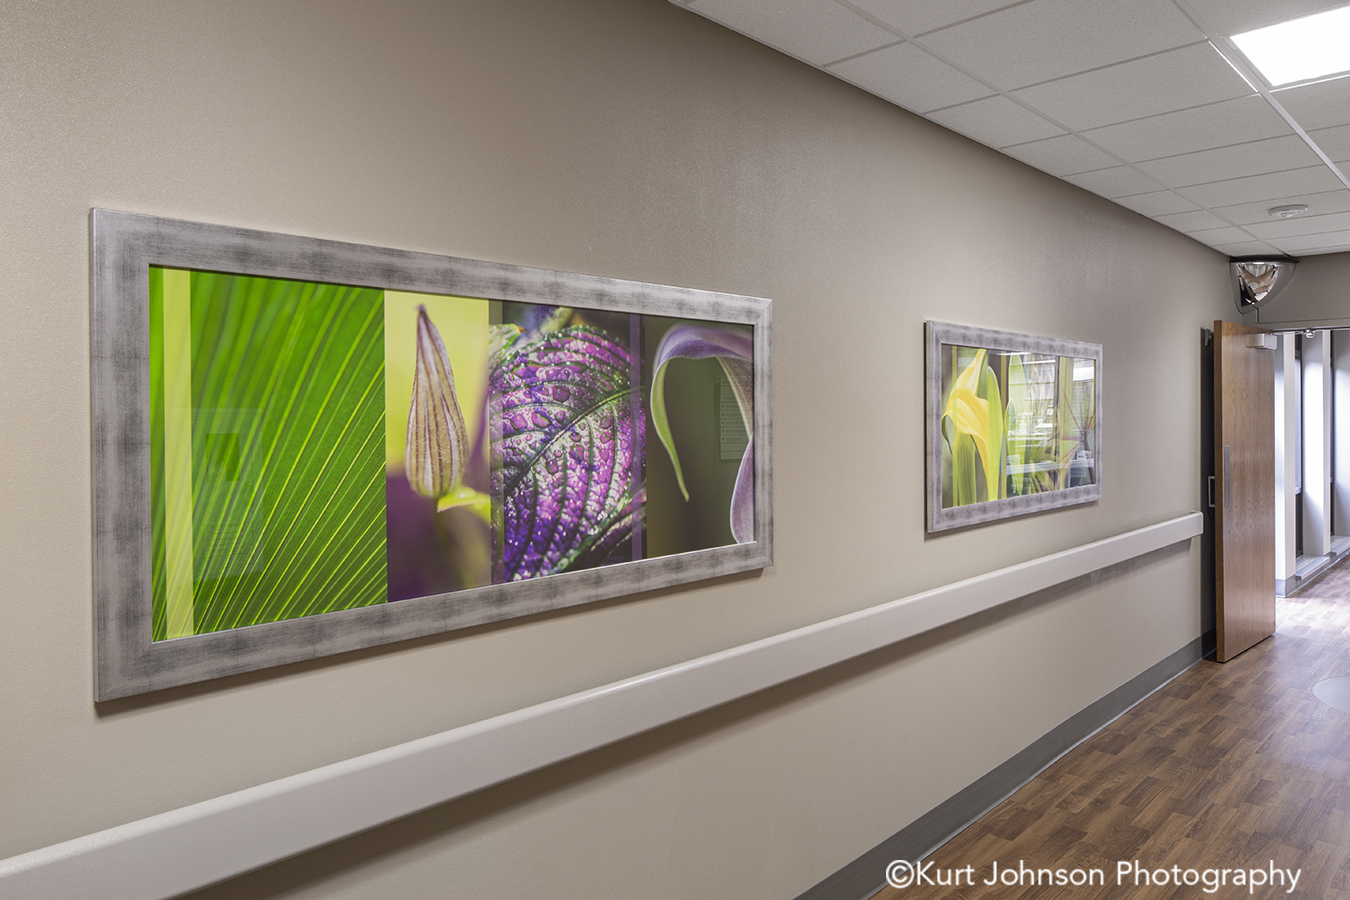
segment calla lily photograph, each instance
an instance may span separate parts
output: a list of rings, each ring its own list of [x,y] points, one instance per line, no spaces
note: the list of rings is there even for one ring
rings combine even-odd
[[[1101,480],[1101,433],[1099,415],[1101,391],[1101,347],[1096,344],[936,322],[928,322],[928,501],[929,531],[937,531],[1099,500]]]

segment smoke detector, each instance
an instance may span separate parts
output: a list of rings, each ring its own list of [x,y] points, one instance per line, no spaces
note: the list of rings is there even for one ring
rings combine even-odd
[[[1306,214],[1309,210],[1308,205],[1298,204],[1294,204],[1275,207],[1268,210],[1268,214],[1274,218],[1288,219]]]

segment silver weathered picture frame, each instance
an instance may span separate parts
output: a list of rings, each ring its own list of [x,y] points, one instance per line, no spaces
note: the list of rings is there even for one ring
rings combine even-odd
[[[103,701],[764,567],[772,565],[771,302],[764,299],[230,227],[96,209],[91,214],[91,366],[93,490],[93,564],[96,700]],[[152,265],[247,275],[706,320],[753,327],[754,541],[508,583],[167,640],[152,641],[149,332],[149,272]]]
[[[927,321],[925,341],[925,420],[927,532],[934,533],[1098,501],[1101,497],[1102,345],[1097,344],[933,321]],[[1095,401],[1094,444],[1096,448],[1093,483],[1034,494],[983,501],[963,506],[943,508],[942,419],[942,364],[941,349],[944,345],[1073,357],[1095,360]]]

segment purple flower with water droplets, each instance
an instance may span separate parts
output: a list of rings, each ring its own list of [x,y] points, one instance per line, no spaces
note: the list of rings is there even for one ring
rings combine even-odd
[[[491,490],[494,498],[494,582],[523,579],[633,559],[633,534],[641,525],[643,500],[642,469],[645,449],[645,413],[632,376],[635,362],[628,348],[598,329],[575,325],[532,340],[516,331],[497,336],[489,380],[489,417],[492,440]]]

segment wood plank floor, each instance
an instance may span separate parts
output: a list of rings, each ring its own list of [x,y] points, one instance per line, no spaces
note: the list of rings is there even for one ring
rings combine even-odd
[[[1277,634],[1226,664],[1204,660],[1065,756],[932,855],[928,878],[971,865],[973,872],[954,876],[961,886],[916,885],[879,892],[878,900],[929,898],[1060,898],[1137,897],[1149,900],[1237,896],[1325,898],[1350,897],[1350,715],[1322,704],[1311,691],[1322,679],[1350,675],[1350,567],[1333,570],[1303,594],[1280,602]],[[1203,885],[1175,887],[1171,879],[1191,868],[1203,880],[1206,870],[1268,868],[1302,870],[1294,893],[1286,894],[1287,886],[1225,886],[1206,893]],[[1050,878],[1012,873],[1020,883],[986,885],[994,865],[1015,871],[1024,859],[1027,869],[1102,870],[1104,884],[1096,886],[1049,886]],[[1131,873],[1118,885],[1117,862],[1135,860],[1148,870],[1169,869],[1167,886],[1148,886]]]

